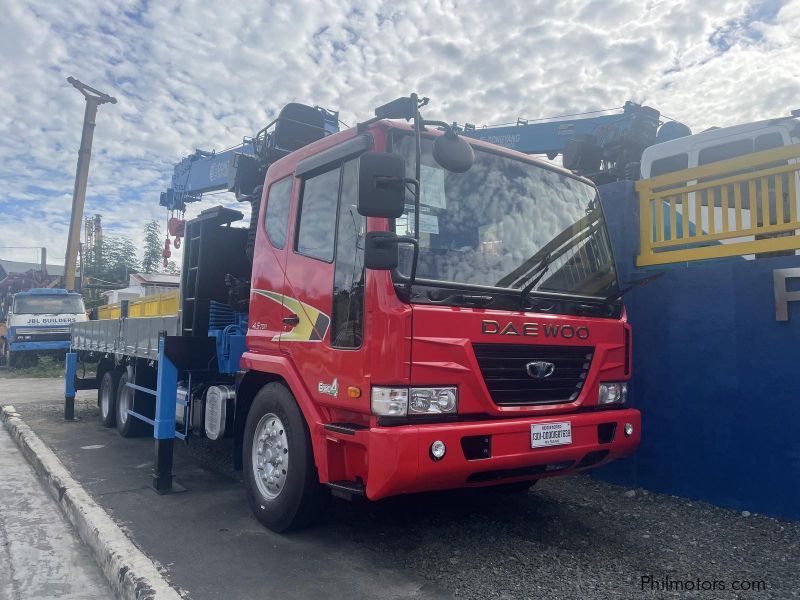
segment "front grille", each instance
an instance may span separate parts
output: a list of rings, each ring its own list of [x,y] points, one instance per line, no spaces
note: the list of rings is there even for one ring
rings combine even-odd
[[[554,346],[523,344],[473,344],[474,351],[487,388],[495,404],[503,406],[524,405],[555,404],[574,401],[578,396],[583,386],[590,367],[593,354],[593,347]],[[528,375],[527,364],[536,361],[552,362],[555,367],[550,376],[538,379]]]

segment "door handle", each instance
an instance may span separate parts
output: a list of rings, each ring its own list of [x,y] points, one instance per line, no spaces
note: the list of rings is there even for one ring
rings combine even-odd
[[[282,320],[283,324],[287,326],[293,326],[293,327],[298,325],[300,321],[299,317],[295,314],[282,318]]]

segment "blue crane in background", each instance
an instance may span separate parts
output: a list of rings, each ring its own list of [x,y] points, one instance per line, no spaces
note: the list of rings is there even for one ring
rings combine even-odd
[[[518,119],[516,124],[478,127],[467,123],[462,130],[463,135],[520,151],[527,154],[543,154],[552,160],[561,154],[564,167],[592,179],[599,184],[622,179],[638,179],[640,157],[644,149],[654,144],[691,134],[690,128],[676,121],[661,122],[660,111],[628,100],[618,113],[593,116],[582,116],[595,113],[587,113],[537,120]]]
[[[245,200],[263,180],[268,165],[312,140],[339,131],[338,112],[328,110],[318,106],[312,107],[292,102],[283,108],[276,119],[263,128],[254,137],[246,137],[240,145],[219,152],[198,150],[175,164],[170,188],[160,194],[160,204],[171,211],[184,212],[187,203],[199,201],[205,193],[225,190],[236,193],[238,200]],[[260,181],[254,184],[260,171]]]

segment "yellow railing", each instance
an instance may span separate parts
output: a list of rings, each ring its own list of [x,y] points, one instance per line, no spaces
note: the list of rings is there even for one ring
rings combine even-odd
[[[636,261],[638,266],[645,266],[800,249],[797,190],[800,176],[800,144],[760,152],[639,181],[635,184],[640,204],[640,253]]]
[[[145,317],[158,316],[177,315],[179,308],[179,290],[176,290],[156,295],[142,297],[128,302],[128,317]],[[98,319],[115,319],[120,317],[120,303],[98,307]]]

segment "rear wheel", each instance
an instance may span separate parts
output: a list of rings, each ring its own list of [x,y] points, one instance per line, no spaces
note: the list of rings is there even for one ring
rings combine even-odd
[[[131,380],[127,369],[123,371],[119,380],[116,398],[116,426],[119,433],[124,437],[137,437],[145,434],[147,427],[146,423],[128,414],[128,409],[133,409],[134,390],[128,387],[127,384]]]
[[[261,523],[273,531],[282,532],[307,526],[322,516],[329,496],[328,490],[320,484],[315,465],[309,430],[296,402],[286,387],[278,383],[270,383],[261,389],[254,400],[249,412],[245,428],[244,451],[243,461],[248,500],[255,515]]]
[[[113,427],[116,422],[116,403],[118,392],[118,387],[122,372],[117,369],[113,369],[103,374],[98,391],[98,403],[101,421],[104,427]]]

